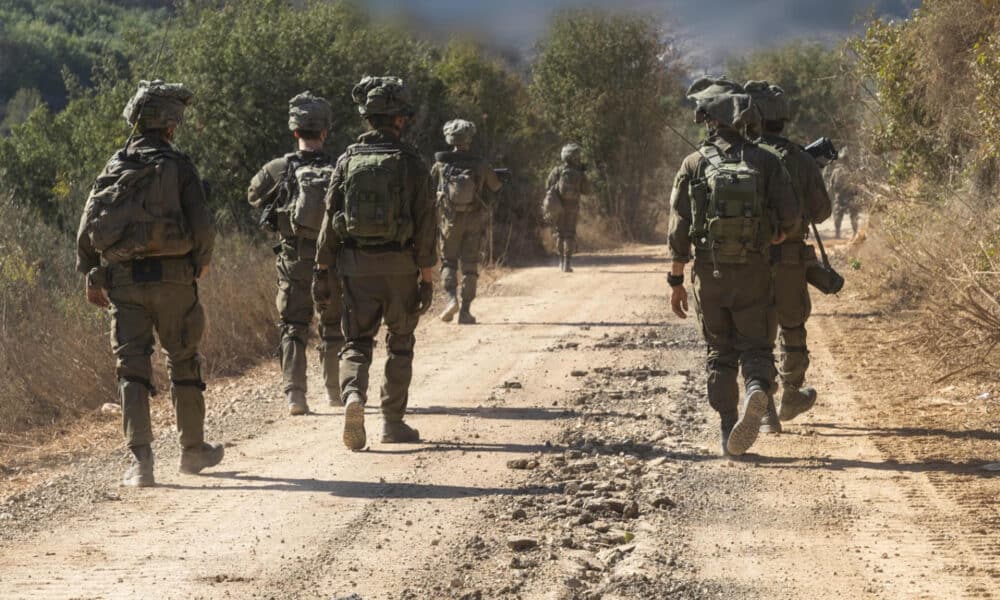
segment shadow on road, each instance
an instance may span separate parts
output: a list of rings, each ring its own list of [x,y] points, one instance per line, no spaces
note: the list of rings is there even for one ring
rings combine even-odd
[[[997,474],[982,470],[982,466],[991,461],[987,460],[972,460],[965,462],[955,462],[935,459],[922,462],[901,462],[892,460],[878,461],[869,461],[828,457],[805,456],[801,457],[783,457],[765,456],[749,453],[737,458],[729,459],[737,463],[744,463],[761,468],[846,471],[851,470],[866,470],[915,474],[928,473],[960,474],[994,478]],[[674,460],[694,462],[701,462],[723,460],[720,456],[711,454],[677,453],[667,452],[664,456]]]
[[[201,491],[233,490],[238,491],[269,491],[326,493],[339,497],[372,499],[395,498],[420,499],[449,499],[471,497],[504,496],[528,496],[554,493],[555,489],[548,487],[518,487],[506,488],[442,485],[415,483],[372,482],[270,477],[252,475],[237,471],[206,473],[201,476],[238,482],[242,485],[200,486],[189,486],[177,484],[158,485],[162,488]]]
[[[914,428],[908,427],[890,428],[846,426],[829,423],[811,423],[810,426],[817,429],[816,435],[827,437],[944,437],[952,439],[992,441],[1000,441],[1000,432],[980,429],[970,430],[952,430],[936,428]],[[821,431],[825,429],[836,430],[832,432]]]

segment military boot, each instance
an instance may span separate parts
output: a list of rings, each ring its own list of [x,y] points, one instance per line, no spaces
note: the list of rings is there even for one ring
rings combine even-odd
[[[753,381],[747,385],[746,392],[743,402],[743,414],[735,424],[727,441],[727,448],[732,456],[739,456],[745,453],[756,441],[759,433],[761,420],[766,412],[769,397],[763,385],[757,381]]]
[[[150,487],[155,485],[154,474],[154,460],[152,451],[150,445],[143,445],[130,448],[131,456],[131,464],[123,476],[122,485],[130,487]]]
[[[809,410],[815,405],[817,398],[817,393],[815,389],[811,388],[794,389],[785,387],[782,392],[782,397],[781,404],[779,408],[778,415],[781,421],[789,421]]]
[[[339,387],[327,387],[326,390],[328,401],[329,406],[334,407],[343,407],[344,403],[341,395],[341,391]]]
[[[720,415],[721,447],[721,454],[725,457],[729,457],[728,443],[732,430],[738,419],[738,413],[734,413],[730,415]]]
[[[305,393],[301,390],[296,390],[294,389],[287,392],[287,396],[289,409],[289,414],[293,416],[298,416],[307,414],[309,410],[305,397]]]
[[[179,468],[180,472],[188,474],[195,474],[199,473],[204,469],[217,465],[224,459],[224,444],[213,442],[204,442],[198,446],[182,449]]]
[[[767,407],[767,410],[760,423],[760,433],[765,433],[780,434],[782,431],[781,423],[778,416],[773,397],[770,397]]]
[[[476,324],[477,322],[476,318],[472,315],[470,311],[471,301],[463,301],[461,305],[461,309],[459,314],[458,323],[461,324]]]
[[[445,322],[451,322],[456,314],[459,312],[460,308],[457,298],[454,294],[449,294],[449,302],[444,310],[440,315],[440,319]]]
[[[365,427],[365,420],[364,403],[361,397],[357,393],[352,393],[348,397],[345,403],[345,409],[343,439],[345,446],[350,449],[356,451],[363,449],[367,441]]]
[[[382,442],[390,444],[395,443],[416,443],[420,441],[419,432],[402,421],[396,422],[390,422],[386,421],[383,425]]]

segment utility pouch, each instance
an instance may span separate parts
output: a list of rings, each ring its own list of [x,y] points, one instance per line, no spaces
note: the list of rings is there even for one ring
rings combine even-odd
[[[771,248],[778,248],[778,264],[785,265],[798,265],[803,264],[804,254],[804,245],[799,242],[782,244]]]
[[[844,278],[835,271],[832,267],[817,261],[806,268],[806,279],[809,284],[824,294],[836,294],[841,291],[845,283]]]
[[[827,294],[835,294],[840,292],[845,284],[844,278],[833,269],[830,263],[824,247],[822,243],[822,239],[815,224],[811,222],[811,226],[822,257],[822,262],[814,261],[807,266],[806,275],[807,282],[822,293]]]
[[[133,260],[131,264],[132,283],[150,283],[163,281],[163,264],[160,259],[150,258],[149,259]]]

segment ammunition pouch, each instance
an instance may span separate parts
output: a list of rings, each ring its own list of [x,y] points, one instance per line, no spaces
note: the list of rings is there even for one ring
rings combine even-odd
[[[772,264],[776,265],[796,266],[801,265],[806,267],[819,261],[816,255],[815,248],[800,241],[794,242],[788,242],[775,246],[771,246],[771,256]]]
[[[118,263],[113,263],[106,268],[108,289],[130,285],[150,283],[167,283],[190,284],[195,281],[195,268],[188,257],[181,257],[175,258],[149,258]]]

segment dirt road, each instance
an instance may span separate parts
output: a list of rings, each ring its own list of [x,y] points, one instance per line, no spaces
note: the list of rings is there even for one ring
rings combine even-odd
[[[339,441],[341,411],[312,400],[316,414],[302,418],[284,417],[272,365],[211,391],[212,430],[231,443],[223,468],[199,477],[177,474],[168,431],[158,441],[157,488],[134,491],[115,487],[122,459],[97,452],[13,495],[0,489],[0,598],[262,598],[459,599],[512,598],[993,598],[1000,587],[1000,478],[980,467],[1000,459],[996,422],[979,424],[970,447],[961,428],[908,422],[907,398],[881,395],[863,370],[879,360],[878,348],[860,346],[855,325],[870,318],[852,311],[850,299],[820,300],[811,333],[814,381],[820,391],[820,406],[781,434],[763,439],[743,461],[718,458],[716,420],[704,400],[703,351],[694,321],[678,322],[667,313],[664,248],[640,247],[580,258],[576,274],[562,275],[551,267],[519,270],[500,279],[478,303],[479,326],[453,327],[428,319],[418,330],[417,364],[411,397],[412,421],[428,442],[408,447],[372,443],[365,452],[349,453]],[[369,412],[369,432],[378,431],[378,415]]]

